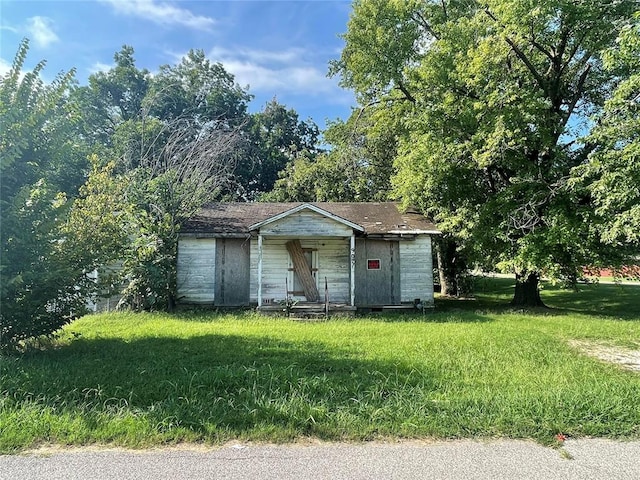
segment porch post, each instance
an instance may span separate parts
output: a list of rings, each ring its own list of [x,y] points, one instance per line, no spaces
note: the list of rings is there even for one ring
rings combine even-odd
[[[257,297],[258,307],[262,306],[262,278],[263,256],[263,237],[259,232],[258,237],[258,257],[257,276],[258,286]]]
[[[356,245],[355,239],[355,235],[353,232],[350,238],[350,302],[351,306],[355,306],[355,266],[356,258],[355,243]]]

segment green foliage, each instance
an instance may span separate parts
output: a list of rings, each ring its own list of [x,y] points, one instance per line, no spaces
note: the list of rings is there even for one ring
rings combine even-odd
[[[3,205],[16,195],[24,185],[33,184],[45,176],[50,184],[70,194],[74,194],[82,183],[88,164],[86,160],[86,150],[77,137],[78,112],[74,104],[68,101],[67,96],[73,85],[75,71],[60,73],[51,83],[45,84],[40,77],[46,61],[39,62],[31,72],[22,72],[28,51],[29,44],[26,38],[20,45],[10,71],[0,80],[0,123],[2,127],[2,136],[0,136],[2,197]]]
[[[173,188],[182,186],[177,182],[175,169],[153,176],[143,169],[137,169],[124,176],[130,186],[127,193],[134,207],[126,226],[131,241],[124,252],[121,275],[126,284],[121,294],[124,303],[135,310],[170,310],[174,308],[176,291],[176,263],[179,223],[192,212],[183,210],[189,204],[186,200],[188,193],[175,192]]]
[[[102,167],[97,157],[92,156],[92,170],[74,202],[66,219],[60,230],[60,238],[63,243],[65,255],[72,260],[85,272],[92,272],[82,277],[89,280],[81,291],[87,300],[102,296],[109,296],[116,293],[121,282],[112,269],[120,261],[128,245],[131,234],[127,226],[133,212],[133,207],[127,197],[127,184],[124,179],[114,174],[114,162]]]
[[[284,169],[289,167],[299,159],[313,159],[318,153],[317,147],[319,131],[317,126],[311,120],[303,121],[299,120],[298,115],[293,109],[288,109],[274,99],[266,104],[263,110],[251,116],[248,126],[248,142],[243,158],[239,160],[235,170],[235,182],[241,191],[241,196],[249,200],[253,200],[262,194],[272,190],[280,172]]]
[[[236,83],[232,74],[228,73],[220,63],[213,63],[207,59],[202,50],[190,50],[177,65],[161,65],[158,75],[154,77],[151,88],[143,103],[151,116],[167,121],[184,118],[201,125],[212,121],[224,127],[236,127],[242,125],[246,120],[247,103],[251,100],[252,96]]]
[[[151,75],[146,69],[140,70],[135,66],[134,49],[130,46],[124,45],[121,50],[114,55],[115,66],[108,71],[95,73],[90,76],[88,85],[76,89],[73,93],[73,97],[80,107],[83,120],[83,135],[90,140],[95,148],[112,145],[115,131],[120,123],[140,118],[142,111],[143,101],[150,87]]]
[[[65,198],[41,180],[33,185],[25,185],[12,200],[12,208],[3,212],[2,238],[3,242],[1,295],[2,311],[0,315],[0,350],[14,349],[24,339],[53,333],[76,316],[84,313],[84,299],[75,288],[74,281],[78,276],[73,264],[60,252],[63,248],[59,243],[60,218],[66,214],[67,203]]]
[[[611,97],[607,101],[602,112],[596,119],[596,125],[588,139],[594,148],[587,162],[573,171],[576,188],[587,188],[596,206],[596,213],[605,221],[600,233],[605,243],[617,246],[626,244],[637,250],[640,245],[640,56],[640,30],[639,17],[636,15],[634,24],[628,26],[622,30],[615,46],[610,49],[605,57],[605,66],[618,77],[619,81]]]
[[[272,191],[262,199],[273,201],[384,201],[389,199],[391,186],[390,179],[393,171],[392,162],[396,147],[396,131],[399,127],[387,110],[380,108],[354,112],[347,122],[337,121],[330,123],[324,134],[324,142],[332,147],[316,156],[302,155],[286,165]]]
[[[574,282],[584,265],[621,261],[621,252],[602,245],[596,229],[599,221],[585,197],[568,186],[572,168],[583,163],[592,146],[576,141],[578,129],[585,128],[587,115],[601,109],[615,75],[603,67],[603,58],[637,6],[635,1],[601,2],[491,0],[487,1],[405,2],[376,0],[356,2],[345,38],[346,45],[339,60],[333,64],[333,72],[341,74],[344,85],[355,90],[364,107],[383,105],[402,127],[391,129],[398,135],[394,182],[395,192],[407,204],[415,204],[436,220],[444,232],[460,244],[460,250],[473,262],[489,268],[501,268],[525,278],[542,272]]]
[[[28,43],[25,39],[21,44],[11,69],[0,81],[0,122],[3,127],[3,134],[0,138],[0,179],[1,183],[0,216],[2,220],[0,267],[0,350],[14,349],[25,339],[53,333],[70,320],[83,313],[89,281],[81,257],[68,249],[63,228],[70,204],[66,197],[76,193],[82,181],[86,150],[77,136],[74,105],[68,102],[68,94],[73,82],[73,72],[60,74],[51,84],[45,84],[39,77],[45,62],[40,62],[32,71],[21,74],[28,50]]]

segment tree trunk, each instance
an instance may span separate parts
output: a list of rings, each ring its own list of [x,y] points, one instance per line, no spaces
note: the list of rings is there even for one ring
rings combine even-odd
[[[457,291],[456,275],[451,273],[450,269],[448,269],[446,260],[441,248],[437,248],[437,260],[441,295],[446,296],[455,296]]]
[[[545,307],[545,306],[540,297],[539,284],[539,272],[526,272],[521,274],[516,274],[516,282],[514,296],[511,302],[511,305],[521,307]]]
[[[441,290],[441,295],[446,296],[457,296],[469,293],[466,288],[462,288],[460,280],[468,274],[467,270],[466,263],[457,250],[457,242],[451,238],[440,238],[436,245],[436,250],[438,267]]]

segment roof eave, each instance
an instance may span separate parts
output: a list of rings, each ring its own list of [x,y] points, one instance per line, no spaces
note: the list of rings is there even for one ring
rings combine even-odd
[[[421,230],[415,229],[413,230],[392,230],[387,232],[387,233],[392,234],[409,234],[418,235],[422,234],[437,235],[442,234],[442,232],[438,230]]]

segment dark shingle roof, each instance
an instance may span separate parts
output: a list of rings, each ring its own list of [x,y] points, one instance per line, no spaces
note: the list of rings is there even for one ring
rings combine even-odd
[[[366,203],[344,202],[314,202],[310,204],[337,216],[363,227],[366,234],[380,234],[416,231],[438,233],[437,227],[420,213],[410,209],[403,213],[399,212],[399,204],[391,202],[372,202]],[[183,225],[182,233],[249,234],[249,227],[301,205],[304,202],[282,203],[248,203],[232,202],[210,204],[203,208]]]

